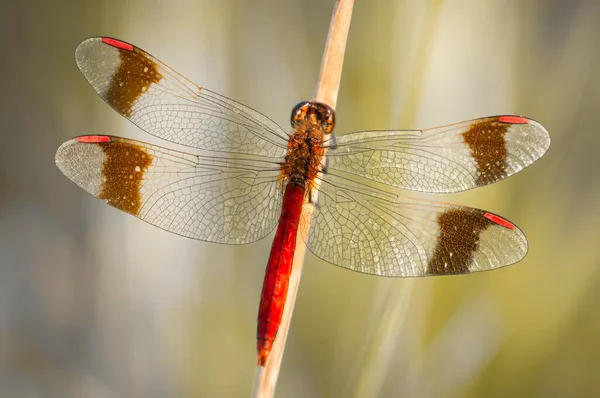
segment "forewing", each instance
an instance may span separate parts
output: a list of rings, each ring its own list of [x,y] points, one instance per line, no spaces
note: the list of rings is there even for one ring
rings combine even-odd
[[[278,165],[265,162],[194,155],[128,139],[104,135],[100,136],[81,136],[65,142],[57,151],[56,163],[63,174],[95,197],[105,200],[108,204],[165,230],[190,238],[217,243],[240,244],[253,242],[266,236],[276,225],[281,205],[281,190],[278,180]]]
[[[325,175],[321,181],[318,193],[312,197],[315,202],[312,219],[305,210],[301,226],[301,233],[308,247],[316,256],[335,265],[364,273],[384,276],[409,277],[436,275],[460,274],[493,269],[512,264],[522,259],[527,253],[527,240],[521,230],[508,221],[492,213],[472,208],[401,197],[330,175]]]
[[[190,147],[214,151],[233,152],[279,158],[285,154],[288,136],[281,128],[267,117],[252,109],[230,99],[196,85],[148,53],[130,44],[110,38],[91,38],[79,44],[75,54],[77,65],[94,90],[116,111],[147,132],[165,140]]]
[[[350,133],[336,137],[337,146],[328,151],[328,169],[330,174],[342,176],[349,173],[399,188],[424,192],[456,192],[490,184],[511,176],[539,159],[549,149],[550,137],[545,128],[533,120],[517,116],[496,116],[472,120],[452,125],[420,131],[370,131]]]

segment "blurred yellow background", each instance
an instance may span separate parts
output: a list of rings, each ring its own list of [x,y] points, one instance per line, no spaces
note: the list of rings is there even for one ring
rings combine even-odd
[[[531,250],[523,262],[505,269],[473,275],[405,280],[372,277],[342,270],[308,255],[276,394],[281,397],[600,397],[600,156],[600,44],[600,2],[593,0],[356,1],[337,112],[337,133],[362,129],[425,128],[493,114],[522,114],[542,122],[552,136],[552,147],[540,161],[511,179],[487,188],[436,198],[487,209],[513,220],[527,235]],[[63,141],[80,134],[108,133],[161,143],[120,117],[95,94],[77,70],[72,54],[79,42],[93,35],[113,36],[140,46],[199,84],[255,108],[287,128],[290,108],[313,94],[333,1],[298,1],[163,1],[31,1],[0,3],[0,397],[249,397],[254,379],[256,314],[271,237],[251,245],[235,247],[192,241],[165,232],[104,205],[67,180],[54,165],[54,152]]]

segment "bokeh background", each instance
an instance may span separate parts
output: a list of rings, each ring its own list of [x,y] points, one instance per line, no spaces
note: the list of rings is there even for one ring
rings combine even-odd
[[[501,270],[465,276],[406,280],[371,277],[337,268],[308,255],[276,394],[280,397],[600,397],[600,155],[600,45],[600,2],[593,0],[554,0],[356,1],[338,107],[338,133],[351,130],[430,127],[492,114],[523,114],[542,122],[552,135],[552,148],[539,162],[503,183],[440,199],[492,210],[516,222],[527,234],[531,248],[524,262]],[[0,397],[245,397],[251,394],[255,369],[255,320],[270,238],[247,246],[234,247],[191,241],[162,231],[94,200],[64,177],[54,165],[54,152],[63,141],[84,133],[111,133],[158,143],[107,107],[80,75],[72,58],[75,47],[85,38],[98,35],[118,37],[144,48],[198,83],[260,110],[285,127],[291,106],[313,94],[333,1],[162,0],[144,1],[5,1],[0,1]]]

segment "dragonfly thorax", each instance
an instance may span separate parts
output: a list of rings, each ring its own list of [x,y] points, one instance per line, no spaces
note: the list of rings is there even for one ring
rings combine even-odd
[[[288,142],[288,150],[281,168],[282,175],[284,182],[308,188],[309,184],[314,181],[321,169],[321,162],[324,155],[324,137],[332,132],[335,124],[334,111],[328,106],[320,103],[307,101],[299,103],[292,111],[291,120],[294,131]]]
[[[307,188],[307,184],[313,181],[321,170],[321,161],[324,154],[323,139],[325,134],[320,126],[303,122],[298,125],[288,142],[288,150],[281,168],[282,177],[287,184],[293,184]]]

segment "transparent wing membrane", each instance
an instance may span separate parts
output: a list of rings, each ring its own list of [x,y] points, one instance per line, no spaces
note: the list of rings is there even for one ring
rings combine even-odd
[[[550,142],[549,134],[540,124],[532,120],[519,117],[501,116],[477,119],[452,125],[425,130],[403,131],[369,131],[344,134],[336,137],[337,147],[328,152],[328,173],[345,176],[349,173],[399,188],[424,192],[456,192],[494,183],[515,174],[541,157],[548,149]]]
[[[322,180],[312,218],[305,217],[300,231],[309,249],[317,256],[330,263],[359,272],[383,276],[406,277],[448,274],[457,274],[488,270],[512,264],[523,258],[527,251],[527,242],[523,232],[509,222],[496,215],[478,209],[402,197],[332,175],[325,175]]]
[[[92,195],[105,200],[112,206],[134,215],[151,224],[163,229],[189,238],[218,243],[240,244],[253,242],[262,238],[275,228],[281,208],[281,186],[277,179],[279,173],[278,164],[253,160],[238,160],[188,154],[141,142],[117,137],[101,136],[109,139],[101,142],[86,140],[81,137],[65,142],[56,153],[56,163],[65,175]]]
[[[285,154],[288,136],[278,125],[259,112],[193,83],[154,57],[139,48],[113,39],[91,38],[78,45],[75,56],[78,67],[95,91],[115,110],[145,131],[165,140],[190,147],[213,151],[234,152],[278,158]]]

